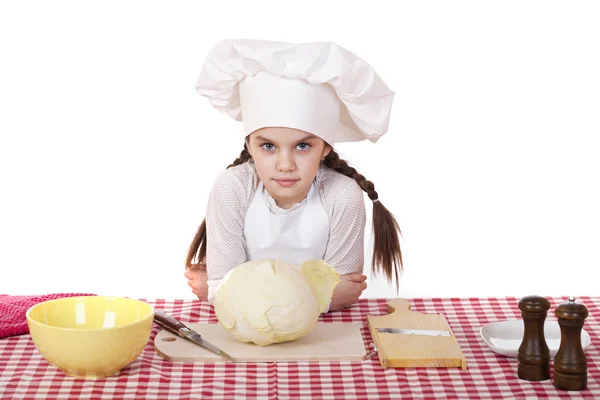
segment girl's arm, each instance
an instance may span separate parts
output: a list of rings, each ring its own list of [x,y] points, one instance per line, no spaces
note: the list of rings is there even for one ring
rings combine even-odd
[[[208,300],[212,303],[216,290],[222,279],[232,268],[246,261],[245,241],[243,235],[244,219],[249,203],[249,192],[251,183],[251,176],[244,175],[240,176],[235,172],[245,171],[241,165],[240,167],[227,170],[219,176],[210,195],[206,218],[207,236],[207,248],[206,257],[208,288]]]
[[[329,311],[334,311],[348,307],[356,302],[360,296],[362,292],[367,286],[365,275],[358,273],[354,273],[341,276],[341,281],[336,287],[329,307]]]
[[[367,285],[365,281],[367,277],[362,274],[364,262],[364,236],[366,220],[366,213],[362,189],[350,178],[335,176],[336,183],[326,182],[332,189],[329,193],[325,192],[325,200],[324,204],[326,208],[330,207],[330,236],[324,259],[340,273],[341,281],[335,289],[330,306],[328,311],[333,311],[350,306],[356,302]]]
[[[255,186],[255,179],[251,166],[244,164],[228,169],[219,175],[214,184],[209,197],[206,215],[206,264],[198,264],[198,268],[193,271],[188,270],[185,275],[188,280],[188,284],[200,300],[207,300],[212,303],[217,287],[224,276],[234,267],[246,261],[245,243],[243,235],[244,217]]]
[[[206,268],[206,264],[195,264],[193,268],[185,270],[184,276],[187,278],[187,282],[191,289],[193,293],[197,296],[199,300],[204,301],[208,300],[208,281]]]

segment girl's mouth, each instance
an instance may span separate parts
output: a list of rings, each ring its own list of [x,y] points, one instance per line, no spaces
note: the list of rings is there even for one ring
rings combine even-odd
[[[297,181],[298,183],[298,179],[275,179],[275,183],[276,181],[280,186],[285,187],[289,187],[293,186]]]

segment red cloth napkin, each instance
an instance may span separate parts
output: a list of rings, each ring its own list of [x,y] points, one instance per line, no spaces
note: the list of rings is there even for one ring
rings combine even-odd
[[[93,296],[96,294],[62,293],[55,294],[24,296],[0,295],[0,338],[2,338],[29,333],[26,317],[26,311],[33,305],[46,301],[65,297],[84,296]]]

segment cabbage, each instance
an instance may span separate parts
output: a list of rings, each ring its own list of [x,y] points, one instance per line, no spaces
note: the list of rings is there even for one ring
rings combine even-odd
[[[252,342],[260,346],[296,340],[310,333],[315,326],[321,313],[327,309],[336,286],[340,280],[340,276],[335,269],[322,260],[310,260],[299,265],[287,264],[277,258],[246,262],[236,267],[225,277],[216,294],[214,302],[214,308],[219,323],[237,339],[244,342]]]

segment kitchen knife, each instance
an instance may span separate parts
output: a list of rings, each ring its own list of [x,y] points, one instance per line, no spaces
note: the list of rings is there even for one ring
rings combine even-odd
[[[449,331],[429,330],[410,329],[396,328],[377,328],[377,331],[381,333],[392,333],[397,334],[414,335],[437,336],[441,336],[450,337]]]
[[[180,321],[161,310],[155,310],[154,317],[154,323],[171,333],[179,336],[208,350],[233,362],[237,362],[230,355],[211,344],[202,338],[200,334],[188,327]]]

